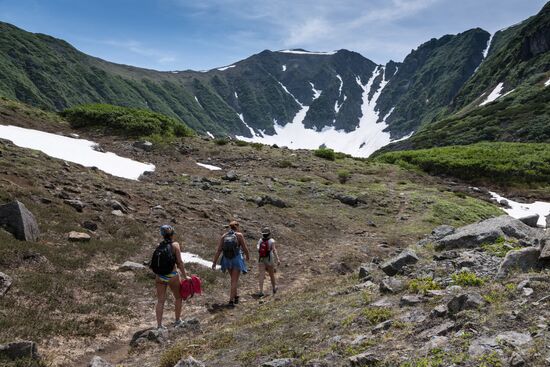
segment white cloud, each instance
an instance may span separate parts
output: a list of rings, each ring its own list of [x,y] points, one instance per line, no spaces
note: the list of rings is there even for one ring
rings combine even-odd
[[[98,43],[110,46],[128,51],[138,55],[147,57],[152,59],[156,62],[160,64],[167,64],[175,62],[177,59],[171,54],[164,51],[149,47],[145,45],[141,42],[133,40],[114,40],[106,40],[96,41]]]

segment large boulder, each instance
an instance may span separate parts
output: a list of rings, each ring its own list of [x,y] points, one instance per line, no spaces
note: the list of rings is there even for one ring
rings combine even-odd
[[[494,243],[499,237],[510,238],[529,241],[538,240],[540,233],[535,229],[530,227],[524,223],[507,215],[489,219],[459,228],[455,232],[436,241],[436,247],[441,250],[448,250],[458,248],[475,248],[484,243]]]
[[[473,292],[471,293],[465,293],[454,297],[448,302],[447,306],[449,314],[455,314],[461,311],[469,309],[476,309],[482,306],[485,302],[480,294]]]
[[[406,249],[398,255],[390,259],[385,262],[380,266],[383,271],[389,276],[393,276],[397,274],[402,270],[404,266],[414,264],[419,260],[415,252],[409,249]]]
[[[24,204],[18,201],[13,201],[13,202],[0,206],[0,227],[4,227],[9,232],[13,234],[18,239],[24,241],[37,241],[40,234],[37,222],[33,214],[26,208]]]
[[[538,228],[538,223],[537,225],[539,218],[539,214],[532,214],[530,215],[529,215],[519,218],[520,221],[529,226],[534,228]]]
[[[11,286],[12,282],[12,279],[7,274],[0,272],[0,297],[4,296],[5,294]]]
[[[510,271],[514,270],[518,270],[525,272],[532,270],[540,270],[541,266],[541,261],[538,260],[541,254],[541,250],[536,247],[527,247],[517,250],[509,251],[500,265],[497,275],[497,277],[505,277]]]
[[[113,367],[113,365],[109,363],[100,357],[98,356],[94,356],[90,362],[89,361],[88,367]]]
[[[0,360],[5,359],[12,360],[24,358],[31,359],[38,359],[41,357],[38,353],[37,346],[35,342],[29,341],[21,341],[19,342],[14,342],[3,345],[0,345]]]

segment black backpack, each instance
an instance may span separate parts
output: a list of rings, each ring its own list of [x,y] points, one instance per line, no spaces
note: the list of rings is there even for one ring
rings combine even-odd
[[[235,257],[239,252],[239,245],[237,236],[235,232],[234,231],[230,231],[224,236],[223,241],[223,246],[222,248],[223,252],[223,256],[228,259],[231,259]]]
[[[158,275],[164,275],[168,274],[172,272],[176,263],[176,259],[173,253],[172,248],[172,241],[162,241],[155,250],[153,254],[150,266],[154,273]]]

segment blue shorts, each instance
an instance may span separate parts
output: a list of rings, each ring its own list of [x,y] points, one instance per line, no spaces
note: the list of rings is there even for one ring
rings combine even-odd
[[[246,264],[243,258],[242,254],[239,254],[233,258],[229,259],[224,256],[222,256],[220,266],[221,264],[221,269],[224,273],[227,270],[238,269],[243,273],[247,273],[247,269]]]

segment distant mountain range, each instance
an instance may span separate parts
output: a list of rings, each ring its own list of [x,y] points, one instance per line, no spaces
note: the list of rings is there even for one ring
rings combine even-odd
[[[346,50],[325,53],[300,50],[264,51],[234,64],[207,71],[182,71],[162,72],[111,63],[82,53],[66,42],[46,35],[29,33],[7,23],[0,23],[0,95],[36,106],[57,111],[80,104],[96,102],[146,108],[178,118],[199,133],[215,136],[227,136],[300,148],[315,148],[322,145],[359,156],[367,156],[379,148],[390,149],[418,148],[437,145],[462,144],[482,140],[550,141],[550,88],[546,88],[550,75],[550,3],[538,15],[494,35],[478,28],[428,41],[414,50],[401,62],[390,61],[384,65],[378,65],[357,53]]]

